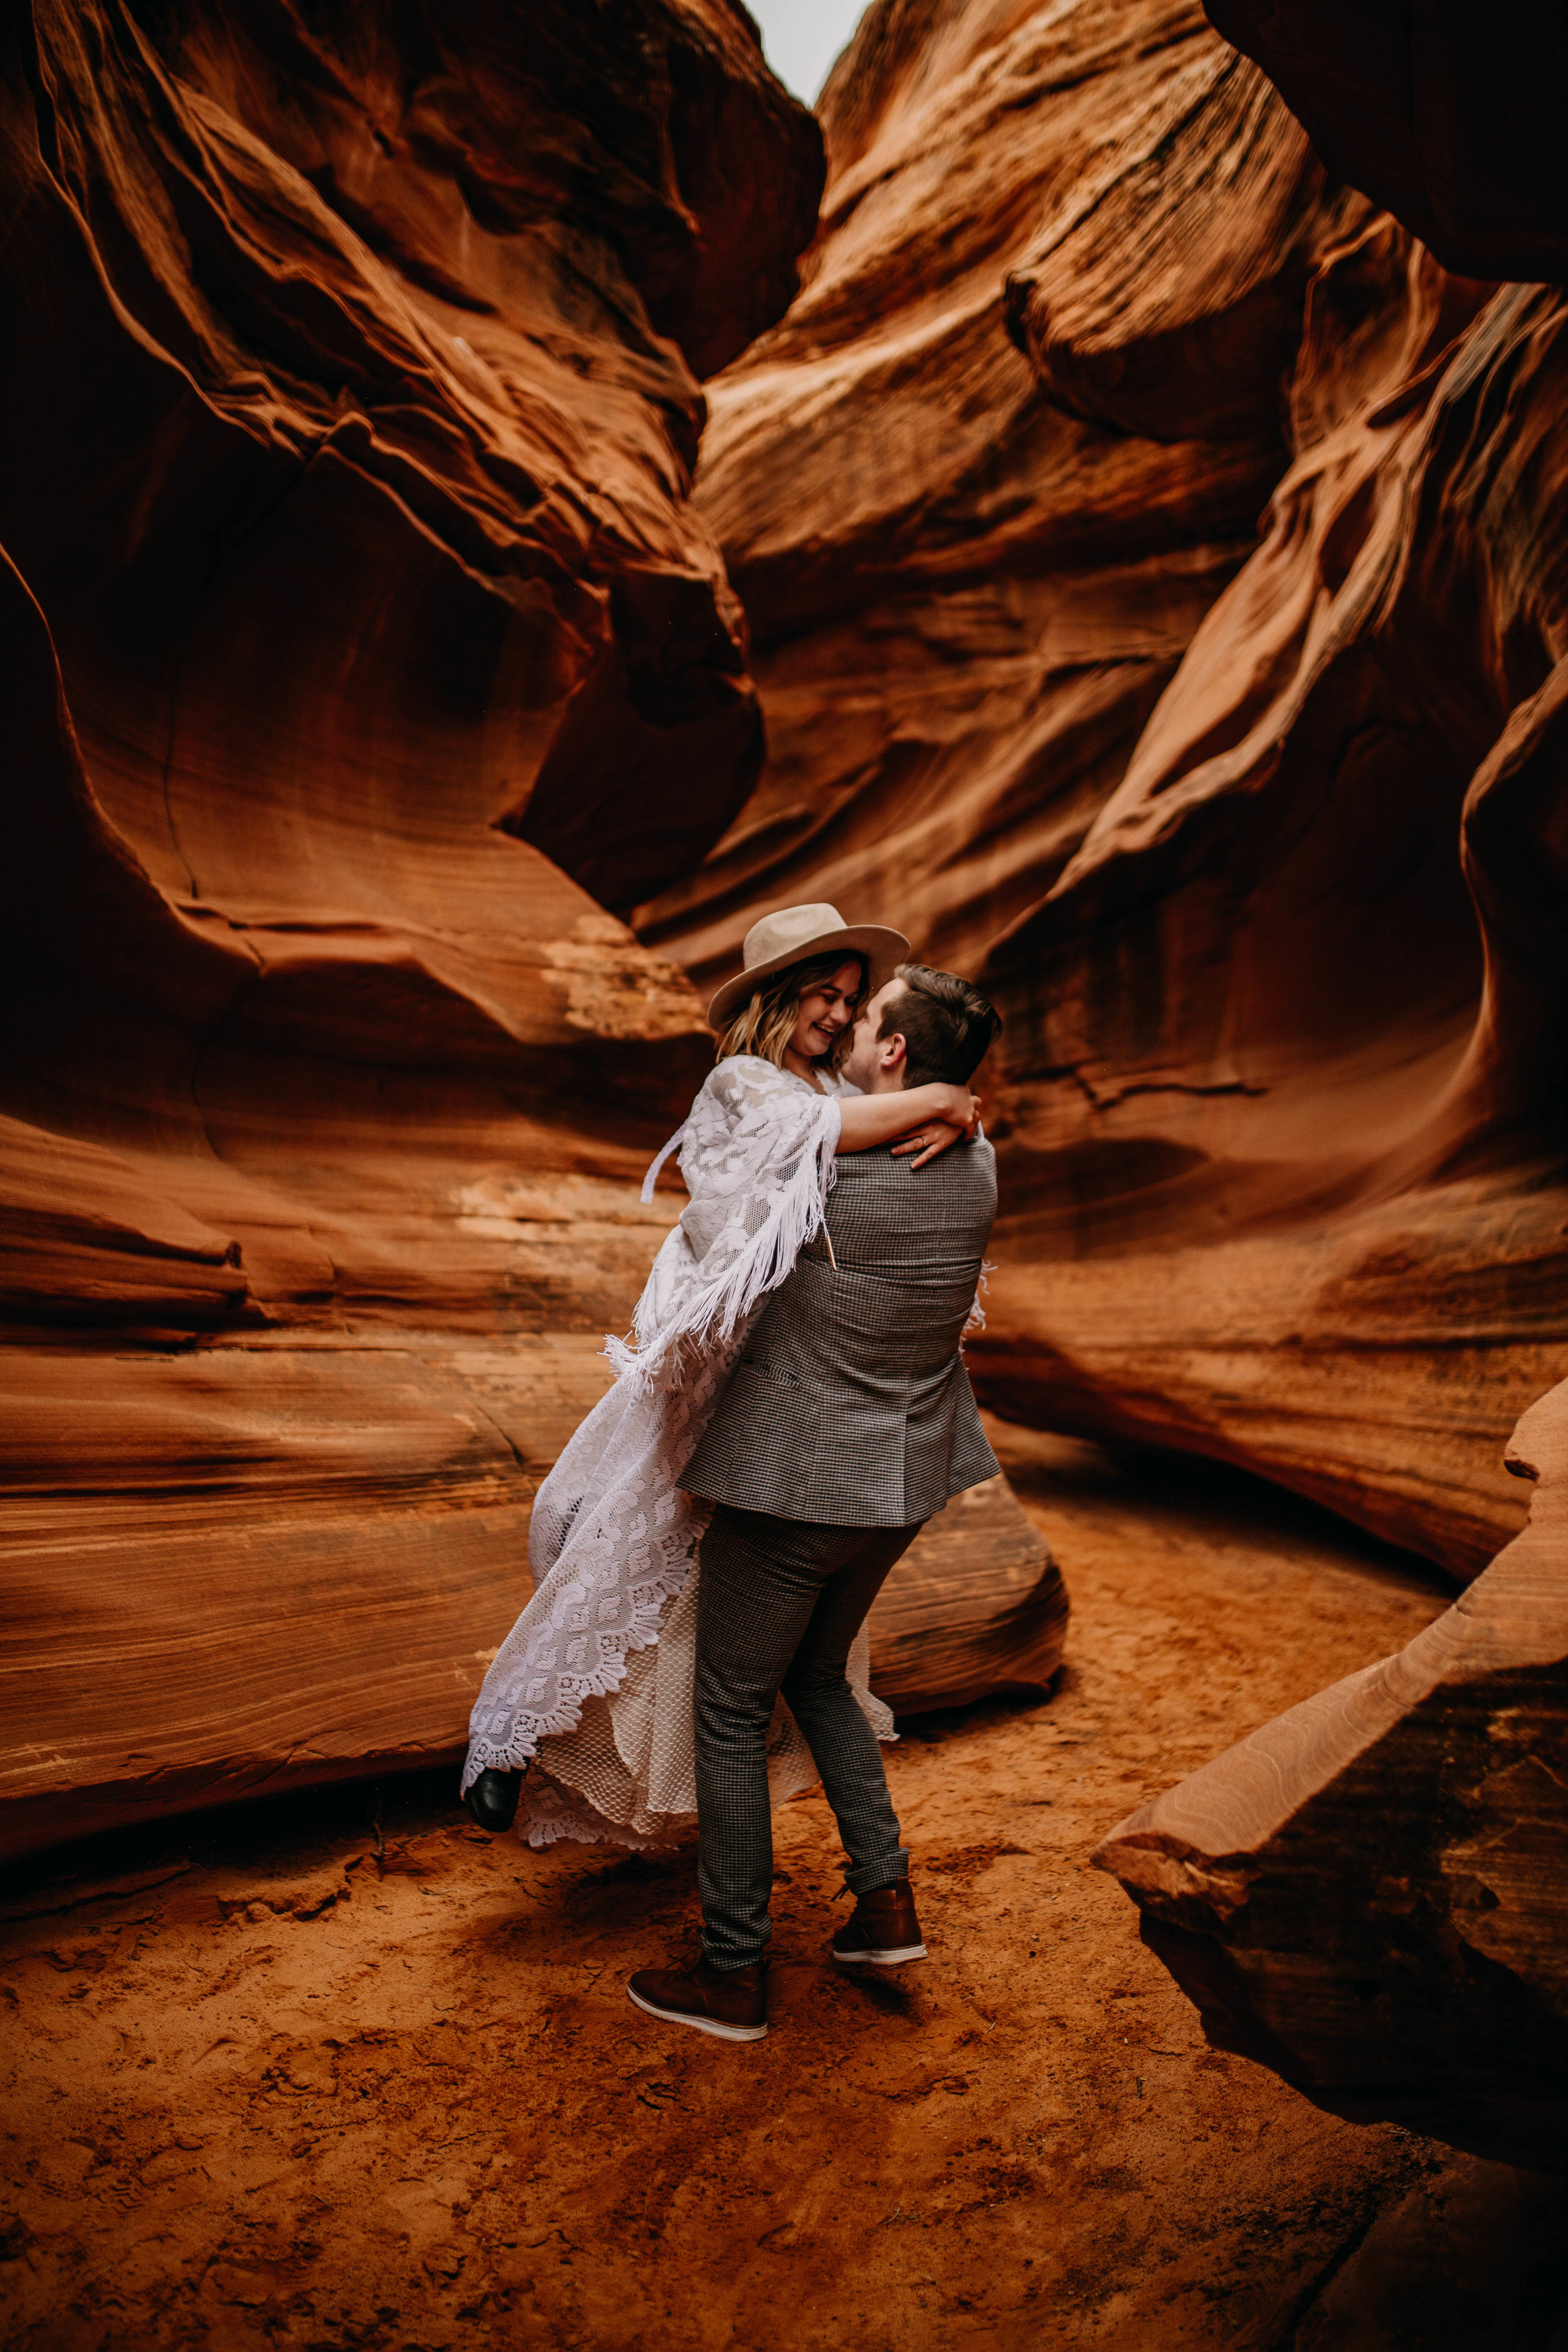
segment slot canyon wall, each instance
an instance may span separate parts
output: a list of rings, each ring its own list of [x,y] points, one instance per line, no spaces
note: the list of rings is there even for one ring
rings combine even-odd
[[[1568,1184],[1562,1178],[1564,370],[1553,215],[1528,132],[1476,160],[1457,50],[1408,142],[1383,136],[1396,26],[1348,102],[1308,16],[1179,0],[875,0],[812,118],[777,87],[730,0],[576,11],[365,7],[350,19],[225,0],[36,0],[3,35],[5,403],[16,465],[0,492],[9,803],[0,1154],[8,1725],[0,1838],[12,1851],[156,1811],[447,1753],[486,1652],[511,1618],[532,1489],[588,1403],[674,1198],[639,1207],[634,1184],[707,1066],[699,994],[767,906],[826,897],[984,981],[1008,1021],[990,1092],[1005,1203],[976,1377],[1001,1411],[1047,1427],[1169,1444],[1256,1468],[1469,1578],[1523,1523],[1502,1450],[1518,1416],[1568,1370]],[[947,1692],[1042,1679],[1059,1653],[1061,1597],[1003,1491],[941,1539],[885,1627],[881,1656],[911,1696],[962,1617]],[[1239,2042],[1350,2112],[1413,2023],[1369,2004],[1331,2063],[1300,2054],[1301,1984],[1323,1966],[1313,1904],[1291,1898],[1265,1924],[1281,1962],[1237,1971],[1246,1903],[1168,1918],[1211,1947],[1188,1975]],[[1531,1886],[1554,1873],[1562,1807],[1508,1784],[1476,1835],[1524,1836]],[[1476,2144],[1540,2147],[1501,2092],[1521,2044],[1485,2036]],[[1455,2030],[1494,1998],[1558,2019],[1559,1987],[1463,1961]],[[1177,1790],[1154,1832],[1173,1870],[1231,1864]],[[1522,1635],[1541,1752],[1562,1737],[1562,1657]],[[1459,1709],[1483,1786],[1509,1695]],[[1415,1667],[1397,1687],[1440,1741],[1450,1682]],[[1160,1924],[1143,1829],[1107,1851]],[[1493,191],[1476,240],[1449,217],[1461,165]],[[1531,1529],[1528,1608],[1563,1574],[1559,1538]],[[1369,1813],[1364,1780],[1313,1815],[1342,1842]],[[1278,1875],[1279,1821],[1264,1806],[1235,1832]]]
[[[3,1843],[14,1851],[123,1819],[452,1750],[479,1666],[520,1602],[529,1500],[542,1469],[604,1384],[593,1331],[620,1328],[670,1208],[639,1209],[635,1181],[708,1064],[690,985],[511,826],[524,805],[545,831],[585,814],[595,772],[635,781],[649,866],[676,875],[743,797],[762,744],[739,608],[689,490],[703,407],[698,383],[787,302],[821,183],[816,126],[766,73],[751,28],[723,5],[603,12],[595,47],[569,11],[418,11],[48,5],[7,14],[3,69],[6,428],[19,461],[0,495],[10,849],[5,866],[4,1290],[7,1730]]]
[[[1568,89],[1560,27],[1528,69],[1451,11],[1225,5],[1034,8],[997,1],[963,9],[873,7],[820,102],[829,160],[821,227],[792,310],[717,381],[698,490],[747,608],[771,751],[750,801],[696,872],[629,912],[641,938],[707,978],[766,904],[813,894],[913,929],[929,958],[976,972],[1008,1019],[990,1091],[1004,1192],[986,1333],[971,1353],[983,1394],[1021,1422],[1215,1455],[1262,1471],[1476,1584],[1430,1636],[1280,1719],[1113,1832],[1101,1852],[1216,2043],[1262,2061],[1336,2114],[1394,2117],[1495,2158],[1559,2168],[1568,2112],[1563,1939],[1568,1922],[1568,1558],[1560,1493],[1568,1355],[1568,1197],[1563,1171],[1568,393],[1561,273],[1568,212],[1554,120]]]
[[[1289,769],[1292,730],[1322,757],[1332,695],[1364,678],[1374,726],[1405,723],[1403,757],[1371,763],[1394,780],[1412,750],[1460,805],[1459,854],[1481,933],[1480,1000],[1456,1069],[1372,1181],[1392,1208],[1402,1192],[1419,1222],[1389,1263],[1360,1270],[1405,1286],[1426,1261],[1431,1328],[1455,1342],[1454,1374],[1477,1392],[1476,1339],[1508,1356],[1529,1329],[1559,1338],[1561,1292],[1551,1219],[1561,1202],[1563,990],[1563,299],[1568,187],[1553,128],[1568,91],[1568,26],[1535,26],[1525,73],[1462,15],[1438,6],[1341,12],[1215,0],[1214,23],[1275,78],[1327,158],[1421,236],[1404,278],[1412,322],[1416,270],[1434,288],[1437,266],[1510,280],[1452,345],[1379,388],[1373,405],[1286,477],[1252,611],[1265,667],[1296,639],[1249,709],[1238,679],[1223,722],[1237,764],[1191,770],[1205,665],[1171,698],[1178,725],[1108,810],[1100,848],[1147,850],[1165,829],[1154,793],[1268,788]],[[1273,1721],[1119,1825],[1095,1855],[1139,1906],[1144,1938],[1198,2007],[1209,2041],[1266,2063],[1329,2111],[1360,2122],[1386,2117],[1519,2165],[1561,2173],[1568,2137],[1568,1381],[1522,1413],[1505,1466],[1534,1487],[1528,1525],[1424,1635]],[[1291,628],[1269,627],[1293,525],[1314,559]],[[1352,251],[1349,282],[1328,289],[1356,341],[1399,306],[1366,303]],[[1401,415],[1423,420],[1400,451]],[[1356,734],[1344,764],[1362,782]]]
[[[712,1050],[689,980],[607,911],[616,859],[647,886],[678,880],[743,804],[763,751],[741,609],[689,487],[706,405],[699,384],[786,308],[823,183],[818,125],[768,74],[751,20],[724,0],[601,10],[371,7],[342,16],[207,0],[41,4],[5,18],[2,398],[16,464],[0,496],[8,808],[0,1150],[5,1726],[0,1852],[237,1796],[453,1755],[480,1674],[524,1596],[528,1508],[540,1477],[606,1381],[602,1335],[622,1328],[679,1193],[638,1204],[641,1169],[683,1113]],[[931,1705],[1049,1679],[1066,1607],[1055,1570],[1002,1482],[931,1536],[886,1603],[876,1671],[895,1704]]]
[[[1260,1470],[1467,1577],[1519,1528],[1524,1506],[1501,1461],[1513,1422],[1568,1366],[1568,1190],[1561,1178],[1564,383],[1560,292],[1510,282],[1540,261],[1529,125],[1494,208],[1517,232],[1436,260],[1402,223],[1326,171],[1270,82],[1184,0],[1045,9],[991,0],[962,10],[875,6],[823,93],[828,175],[819,234],[790,312],[715,382],[698,492],[747,610],[771,752],[746,805],[694,874],[628,910],[642,940],[708,979],[765,905],[811,894],[912,929],[928,957],[979,974],[1008,1019],[988,1080],[1004,1187],[988,1330],[973,1355],[986,1396],[1020,1420],[1202,1452]],[[1245,43],[1246,18],[1288,47],[1283,12],[1233,8],[1223,26]],[[1353,175],[1373,133],[1363,112],[1340,162]]]

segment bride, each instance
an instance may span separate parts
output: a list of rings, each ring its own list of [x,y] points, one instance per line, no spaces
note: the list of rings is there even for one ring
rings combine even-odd
[[[659,1250],[635,1313],[635,1343],[607,1342],[616,1381],[576,1431],[536,1496],[529,1542],[534,1593],[493,1660],[473,1710],[462,1786],[469,1813],[487,1830],[510,1827],[537,1846],[563,1836],[641,1848],[665,1842],[695,1816],[693,1711],[698,1547],[712,1509],[679,1485],[761,1307],[821,1227],[837,1153],[893,1144],[925,1160],[974,1129],[976,1106],[967,1087],[938,1084],[867,1096],[841,1075],[858,1012],[893,974],[909,941],[881,926],[846,926],[834,907],[818,904],[770,914],[746,934],[742,972],[716,992],[708,1013],[718,1037],[716,1066],[644,1181],[645,1202],[666,1159],[675,1150],[690,1201]],[[817,1777],[808,1750],[781,1698],[769,1737],[769,1788],[775,1804]],[[868,1690],[868,1640],[864,1627],[848,1656],[848,1678],[879,1738],[892,1737],[891,1715]],[[910,1132],[935,1128],[937,1139],[922,1147]]]

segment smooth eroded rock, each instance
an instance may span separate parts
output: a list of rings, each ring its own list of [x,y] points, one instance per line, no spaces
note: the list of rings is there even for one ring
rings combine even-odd
[[[956,1496],[931,1521],[891,1573],[870,1613],[871,1686],[900,1716],[964,1705],[994,1694],[1044,1695],[1061,1662],[1069,1603],[1059,1569],[1003,1475]]]
[[[1279,92],[1176,0],[1078,0],[1067,9],[869,10],[822,99],[830,171],[820,232],[787,317],[716,380],[697,494],[747,604],[770,747],[763,773],[728,831],[682,881],[634,910],[640,937],[710,982],[767,906],[818,897],[909,930],[923,958],[980,977],[1008,1024],[982,1079],[1002,1181],[992,1312],[972,1362],[990,1402],[1036,1425],[1198,1451],[1265,1473],[1467,1576],[1518,1528],[1522,1507],[1499,1460],[1519,1412],[1560,1373],[1568,1319],[1562,1003],[1568,975],[1561,831],[1564,360],[1557,295],[1455,275],[1319,161]]]
[[[1319,2105],[1358,2122],[1389,2117],[1483,2156],[1550,2171],[1567,2169],[1568,2131],[1568,1383],[1532,1405],[1514,1433],[1509,1466],[1536,1485],[1529,1525],[1452,1607],[1394,1656],[1367,1667],[1273,1721],[1122,1822],[1096,1853],[1140,1906],[1143,1937],[1200,2009],[1210,2042],[1268,2064]]]
[[[830,166],[820,229],[788,316],[708,387],[710,409],[696,492],[746,608],[770,741],[766,770],[721,840],[668,891],[644,893],[633,918],[640,936],[708,982],[731,966],[747,926],[770,906],[820,898],[907,929],[937,963],[968,966],[1055,881],[1110,790],[1204,614],[1254,543],[1258,515],[1284,462],[1278,383],[1296,342],[1310,259],[1344,214],[1298,126],[1261,78],[1214,36],[1194,0],[1071,0],[1071,5],[931,11],[870,6],[819,101]],[[1045,399],[1027,356],[1047,349],[1058,404]],[[1131,310],[1123,342],[1103,329],[1110,304]]]
[[[604,909],[685,873],[745,798],[762,745],[740,608],[689,486],[705,408],[697,376],[728,362],[788,304],[822,184],[820,131],[768,72],[752,22],[727,0],[641,0],[627,9],[314,10],[190,0],[155,10],[37,0],[0,33],[2,413],[16,462],[0,487],[0,687],[8,853],[0,865],[0,1390],[5,1496],[0,1844],[11,1852],[161,1812],[446,1756],[461,1744],[473,1688],[526,1594],[527,1510],[539,1476],[604,1385],[603,1332],[623,1328],[675,1203],[637,1200],[646,1162],[683,1115],[712,1053],[690,982]]]
[[[1520,1522],[1500,1454],[1518,1412],[1560,1372],[1568,1304],[1560,1013],[1568,939],[1562,917],[1561,780],[1563,477],[1568,459],[1568,313],[1554,292],[1452,279],[1386,218],[1343,240],[1314,275],[1289,399],[1297,457],[1274,494],[1263,543],[1209,612],[1114,791],[1047,898],[994,947],[986,971],[1005,1008],[1001,1253],[1010,1270],[974,1360],[994,1402],[1026,1417],[1204,1450],[1264,1470],[1464,1575],[1479,1570]]]
[[[444,1335],[384,1324],[335,1333],[268,1330],[182,1355],[145,1357],[87,1346],[0,1350],[0,1481],[8,1499],[0,1545],[0,1859],[111,1827],[293,1788],[449,1760],[455,1776],[482,1673],[531,1591],[526,1551],[531,1500],[562,1446],[609,1383],[597,1336]],[[1059,1572],[1001,1478],[950,1504],[899,1566],[872,1614],[873,1685],[902,1714],[962,1704],[996,1691],[1043,1691],[1059,1662],[1068,1604]],[[671,1213],[661,1198],[635,1236],[644,1251]],[[442,1235],[435,1219],[414,1242],[420,1259],[438,1258]],[[585,1248],[583,1220],[563,1226],[559,1247],[575,1257]],[[574,1267],[580,1297],[592,1277]]]

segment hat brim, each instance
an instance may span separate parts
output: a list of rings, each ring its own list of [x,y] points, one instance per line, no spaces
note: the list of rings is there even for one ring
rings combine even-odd
[[[898,965],[909,957],[910,942],[903,934],[883,926],[851,926],[827,931],[793,946],[788,950],[751,968],[721,987],[710,1003],[707,1018],[711,1029],[722,1032],[738,1010],[767,980],[796,964],[838,948],[865,956],[868,969],[868,994],[873,994],[893,976]]]

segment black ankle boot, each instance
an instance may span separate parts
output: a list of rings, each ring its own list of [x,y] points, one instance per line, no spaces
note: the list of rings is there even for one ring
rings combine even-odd
[[[518,1772],[499,1769],[483,1769],[465,1794],[464,1802],[471,1818],[483,1830],[498,1834],[512,1828],[519,1806],[522,1776]]]

